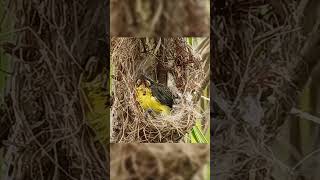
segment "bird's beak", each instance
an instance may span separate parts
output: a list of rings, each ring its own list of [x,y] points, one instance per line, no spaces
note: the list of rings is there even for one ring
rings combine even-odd
[[[147,88],[148,87],[152,86],[151,85],[151,82],[149,80],[145,80]]]

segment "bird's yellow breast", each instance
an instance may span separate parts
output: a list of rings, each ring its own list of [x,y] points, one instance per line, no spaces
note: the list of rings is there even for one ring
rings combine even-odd
[[[137,94],[137,101],[138,101],[140,105],[144,110],[151,109],[157,113],[162,113],[160,114],[166,115],[170,114],[170,107],[167,106],[160,103],[156,98],[152,96],[151,89],[144,86],[145,85],[140,85],[140,86],[136,88]]]

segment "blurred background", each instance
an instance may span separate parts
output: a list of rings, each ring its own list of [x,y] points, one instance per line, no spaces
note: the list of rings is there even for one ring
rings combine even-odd
[[[162,0],[111,0],[110,5],[110,21],[111,27],[110,31],[112,37],[179,37],[186,37],[190,36],[203,37],[209,35],[210,4],[210,0],[186,0],[182,1]]]
[[[211,24],[212,64],[211,93],[213,101],[211,103],[211,125],[212,129],[211,156],[212,169],[211,174],[213,179],[278,179],[311,180],[319,178],[320,161],[319,156],[319,139],[320,85],[319,76],[320,72],[319,49],[319,1],[310,0],[306,1],[248,1],[234,0],[226,1],[214,0],[211,5],[213,10]]]
[[[151,179],[155,180],[170,179],[199,180],[209,180],[210,178],[207,164],[209,160],[209,146],[206,144],[183,144],[179,143],[173,144],[158,143],[148,144],[119,143],[117,144],[111,144],[111,160],[110,164],[111,168],[111,179],[125,180],[130,178],[143,179]]]
[[[107,63],[109,46],[108,37],[109,26],[108,9],[108,1],[54,1],[50,0],[38,1],[12,1],[2,0],[0,7],[0,132],[0,162],[1,166],[0,179],[49,179],[107,179],[109,175],[109,125],[108,96],[109,63]]]

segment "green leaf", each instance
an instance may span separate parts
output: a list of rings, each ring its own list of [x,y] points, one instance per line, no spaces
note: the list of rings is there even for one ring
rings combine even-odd
[[[208,143],[208,141],[206,137],[202,131],[201,128],[201,124],[197,123],[196,124],[192,129],[191,134],[191,143]]]
[[[192,37],[188,37],[187,39],[188,41],[188,43],[191,47],[193,44],[193,38]]]

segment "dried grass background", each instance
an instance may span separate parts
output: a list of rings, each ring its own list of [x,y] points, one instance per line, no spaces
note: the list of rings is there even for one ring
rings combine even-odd
[[[108,46],[106,42],[107,37],[108,21],[105,17],[109,1],[89,1],[85,0],[77,1],[58,1],[48,0],[40,1],[18,0],[1,1],[2,16],[1,23],[8,21],[12,23],[9,30],[1,33],[1,47],[10,57],[10,65],[6,93],[6,103],[1,108],[1,132],[7,132],[1,135],[1,145],[4,149],[4,161],[2,175],[2,179],[21,179],[25,180],[50,179],[107,179],[109,166],[106,144],[102,144],[95,140],[96,133],[89,127],[85,111],[88,106],[84,99],[81,83],[97,76],[103,67],[106,67],[105,62]],[[5,41],[7,36],[12,37]]]
[[[201,176],[204,165],[209,161],[209,145],[203,144],[111,144],[111,179],[124,180],[141,180],[145,179],[160,180],[202,180],[205,179]]]
[[[299,179],[301,174],[310,176],[309,172],[301,172],[305,162],[303,158],[290,163],[279,161],[273,151],[272,144],[277,137],[280,130],[286,120],[292,120],[298,118],[290,111],[298,106],[298,97],[310,77],[312,70],[318,63],[319,51],[316,43],[319,39],[317,27],[311,32],[312,16],[303,16],[312,12],[314,1],[287,1],[252,1],[230,0],[225,2],[221,1],[216,1],[211,4],[215,12],[212,21],[212,43],[213,49],[212,54],[213,58],[212,89],[212,131],[212,176],[216,179],[282,179],[279,174],[284,175],[285,179]]]
[[[122,36],[145,37],[166,37],[203,36],[209,35],[209,0],[111,0],[110,8],[111,10],[111,36]]]
[[[112,142],[177,142],[193,127],[196,118],[201,115],[196,110],[196,103],[192,98],[193,94],[203,90],[203,84],[208,84],[208,72],[205,79],[206,74],[204,70],[205,63],[197,53],[187,44],[183,38],[151,38],[147,40],[143,38],[112,38],[112,52],[111,56],[114,69],[113,70],[114,79],[112,85],[113,96],[114,98],[112,109]],[[137,78],[141,73],[152,74],[159,66],[160,63],[164,72],[171,72],[175,81],[175,85],[171,87],[173,91],[180,94],[180,102],[173,108],[174,112],[171,116],[158,116],[155,118],[145,118],[144,113],[135,99],[135,85]]]

